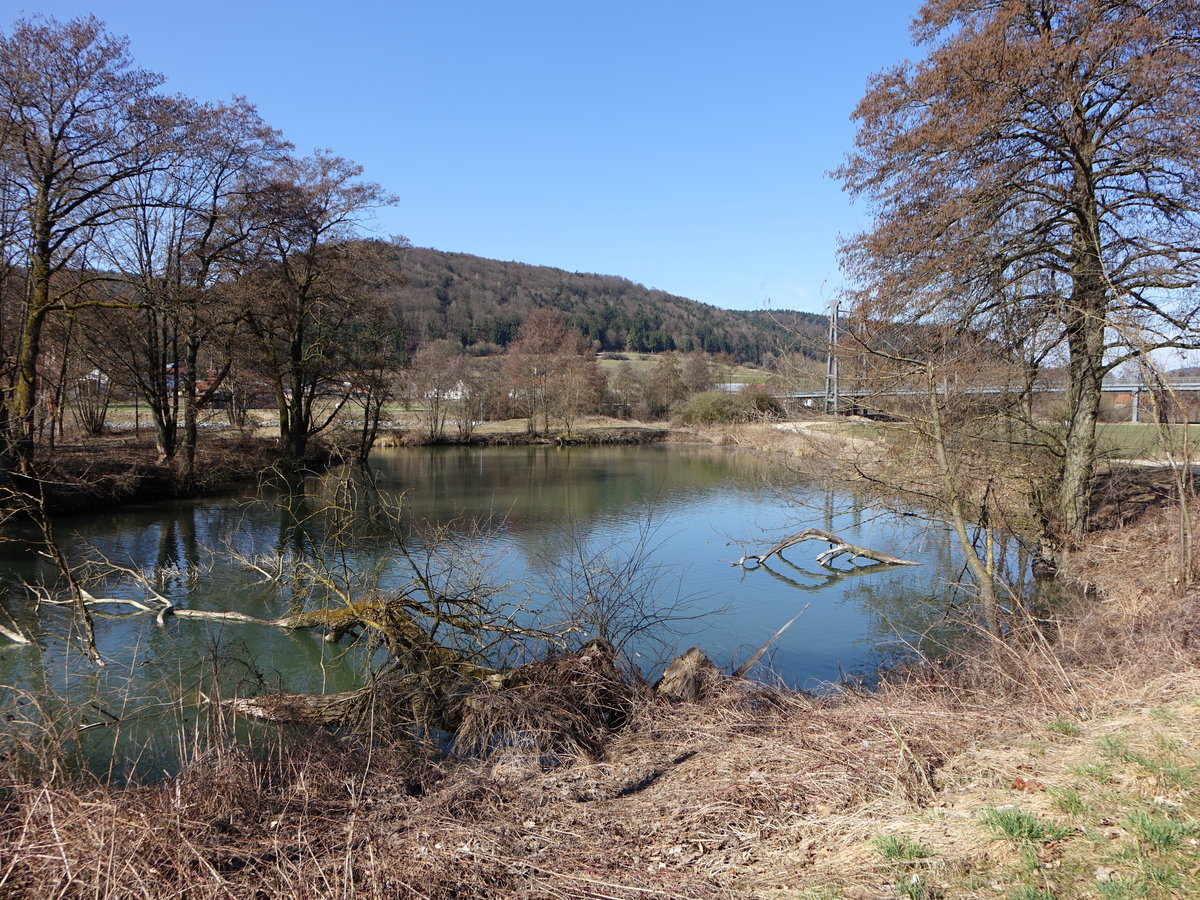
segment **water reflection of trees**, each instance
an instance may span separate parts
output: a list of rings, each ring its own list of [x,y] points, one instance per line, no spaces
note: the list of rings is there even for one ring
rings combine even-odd
[[[868,630],[859,641],[864,647],[872,649],[877,660],[920,654],[933,658],[944,656],[956,640],[961,638],[964,626],[980,614],[974,606],[974,594],[963,581],[966,574],[954,551],[952,536],[945,530],[930,526],[921,530],[921,541],[931,563],[921,570],[890,574],[874,580],[856,583],[846,590],[845,601],[858,604],[869,616]]]
[[[467,509],[490,509],[507,517],[513,528],[519,529],[548,521],[555,523],[570,519],[580,523],[627,509],[666,494],[684,499],[728,491],[734,483],[754,484],[765,468],[763,462],[746,457],[654,447],[537,447],[511,448],[444,448],[390,451],[371,460],[384,485],[402,491],[412,487],[408,500],[414,515],[434,517]]]
[[[697,529],[660,558],[674,568],[674,580],[690,558],[709,566],[721,553],[701,548],[711,524],[728,527],[747,510],[762,508],[764,516],[778,516],[764,486],[776,466],[758,458],[699,448],[458,448],[406,450],[379,454],[371,466],[375,477],[359,482],[354,502],[364,508],[404,496],[409,518],[444,522],[467,510],[506,517],[502,531],[490,534],[491,574],[499,582],[550,575],[554,560],[590,560],[629,536],[647,516],[663,520],[665,533]],[[88,535],[71,540],[76,553],[90,545],[118,561],[155,571],[160,589],[182,607],[241,610],[266,617],[284,615],[295,605],[318,606],[330,600],[317,586],[282,594],[253,584],[236,558],[265,554],[292,561],[330,557],[330,493],[344,483],[333,476],[309,479],[303,491],[261,502],[246,498],[148,505],[90,518],[77,526]],[[947,608],[946,585],[954,580],[954,563],[946,537],[929,531],[920,538],[928,569],[893,575],[878,565],[825,571],[796,557],[772,565],[763,580],[811,596],[828,590],[833,601],[857,604],[870,619],[863,645],[926,633],[931,610],[940,615]],[[128,647],[137,661],[186,668],[184,661],[202,659],[230,633],[219,626],[177,622],[167,628],[107,621],[103,638],[113,656]],[[309,635],[271,634],[255,635],[251,653],[260,659],[267,678],[299,690],[312,689],[310,674],[341,679],[342,662],[332,662],[327,649]],[[869,512],[847,491],[806,483],[810,520],[869,545],[909,541],[907,528],[880,530]],[[339,545],[334,563],[364,591],[394,589],[404,577],[392,547],[367,535]],[[790,616],[787,597],[762,597],[761,609],[777,603],[782,614],[764,627],[768,635]],[[670,600],[681,592],[673,579],[660,593]],[[755,647],[762,643],[752,632],[743,639]]]
[[[577,543],[618,535],[624,528],[655,511],[666,516],[665,497],[673,507],[696,503],[746,487],[757,487],[770,466],[759,458],[672,445],[668,447],[555,447],[403,449],[378,453],[371,461],[383,490],[404,491],[410,515],[419,519],[442,520],[467,512],[503,518],[505,535],[520,552],[526,569],[544,571],[544,561],[569,555]]]

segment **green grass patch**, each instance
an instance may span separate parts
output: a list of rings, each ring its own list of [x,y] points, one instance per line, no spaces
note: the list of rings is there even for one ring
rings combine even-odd
[[[904,900],[934,900],[941,895],[940,891],[928,883],[919,875],[914,873],[898,879],[896,886],[898,896]]]
[[[1103,900],[1134,900],[1145,895],[1134,885],[1122,879],[1113,878],[1104,882],[1097,882],[1096,887],[1097,896]]]
[[[1045,789],[1050,812],[1006,806],[987,808],[976,817],[980,828],[998,840],[1010,841],[1013,852],[1007,862],[992,858],[969,876],[979,893],[994,890],[998,899],[1040,900],[1044,898],[1118,900],[1173,900],[1185,897],[1200,899],[1200,758],[1190,722],[1183,719],[1177,705],[1166,705],[1149,710],[1143,719],[1099,740],[1095,757],[1064,768],[1079,779]],[[1072,749],[1070,744],[1049,740],[1049,734],[1078,737],[1074,720],[1061,718],[1044,723],[1048,757]],[[1148,730],[1145,723],[1158,723]]]
[[[1047,792],[1057,810],[1073,818],[1078,818],[1086,812],[1088,807],[1081,793],[1077,790],[1070,788],[1058,788],[1050,787]]]
[[[1098,449],[1101,455],[1123,459],[1153,457],[1162,450],[1162,436],[1159,426],[1153,423],[1125,423],[1105,423],[1098,426],[1097,431]],[[1188,428],[1188,436],[1194,448],[1200,448],[1200,426],[1175,424],[1166,427],[1172,447],[1177,453],[1184,436],[1184,429]]]
[[[1173,738],[1160,734],[1155,734],[1154,739],[1155,748],[1162,753],[1173,754],[1181,753],[1185,748],[1184,742],[1177,738]]]
[[[1156,735],[1154,741],[1156,748],[1160,751],[1160,755],[1152,755],[1130,748],[1124,739],[1119,737],[1105,737],[1099,743],[1101,753],[1106,759],[1136,765],[1143,773],[1153,776],[1160,785],[1189,790],[1196,786],[1196,766],[1185,765],[1165,757],[1178,754],[1184,747],[1179,741]]]
[[[886,861],[894,863],[905,863],[930,858],[933,854],[928,847],[906,835],[883,835],[875,837],[872,842],[880,854]]]
[[[1001,808],[991,807],[984,810],[980,816],[981,823],[995,832],[998,837],[1018,843],[1036,843],[1062,839],[1071,833],[1072,829],[1044,821],[1033,813],[1016,808]]]
[[[1136,765],[1146,773],[1154,777],[1157,783],[1162,786],[1189,790],[1195,786],[1195,774],[1193,769],[1170,760],[1157,758],[1139,753],[1132,753],[1129,761]]]
[[[1149,716],[1157,722],[1167,725],[1175,723],[1179,720],[1178,712],[1166,706],[1158,705],[1149,710]]]
[[[1129,762],[1131,751],[1122,737],[1114,736],[1104,736],[1099,742],[1099,751],[1104,758],[1112,761]]]
[[[1052,892],[1027,885],[1018,887],[1009,894],[1010,900],[1055,900],[1055,896]]]
[[[1172,850],[1180,846],[1186,838],[1190,838],[1197,833],[1196,823],[1178,821],[1168,816],[1145,811],[1135,811],[1127,817],[1127,826],[1140,842],[1153,851],[1160,853]]]
[[[1176,891],[1182,886],[1184,874],[1172,861],[1161,861],[1144,858],[1139,863],[1136,881],[1138,887],[1142,889],[1143,895],[1152,896],[1160,896],[1167,895],[1174,899],[1177,895]]]
[[[804,888],[798,896],[798,900],[842,900],[843,892],[837,887],[826,885],[810,887]]]
[[[1086,778],[1102,784],[1111,784],[1115,779],[1115,773],[1113,767],[1106,763],[1095,762],[1069,766],[1067,771],[1079,777]]]
[[[1064,718],[1056,718],[1046,724],[1045,729],[1051,733],[1069,737],[1079,737],[1084,733],[1080,724],[1072,720]]]

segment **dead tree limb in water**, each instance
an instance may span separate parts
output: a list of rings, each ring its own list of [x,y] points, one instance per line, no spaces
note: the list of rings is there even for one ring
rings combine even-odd
[[[844,555],[849,556],[851,562],[859,557],[890,565],[912,566],[920,563],[892,556],[849,543],[834,533],[814,528],[809,528],[783,539],[763,553],[756,555],[745,555],[734,564],[746,568],[750,560],[755,564],[749,568],[755,568],[771,556],[780,554],[785,549],[809,540],[818,540],[828,542],[831,549],[819,553],[816,558],[819,564],[828,568],[833,560]]]
[[[30,640],[18,627],[10,628],[0,625],[0,634],[16,644],[21,645],[27,645],[32,644]]]
[[[434,640],[407,607],[409,599],[402,595],[383,596],[350,602],[342,606],[314,610],[267,620],[235,611],[197,610],[177,607],[167,598],[149,589],[153,598],[149,601],[112,597],[96,597],[81,589],[82,600],[91,610],[110,605],[133,607],[135,614],[154,614],[162,626],[167,616],[262,625],[287,630],[324,630],[326,642],[338,642],[344,635],[358,631],[373,631],[395,660],[425,668],[449,668],[479,678],[493,674],[494,670],[476,663]],[[63,604],[42,592],[41,603]],[[448,614],[442,618],[452,622],[456,617]],[[520,631],[531,636],[533,631]]]

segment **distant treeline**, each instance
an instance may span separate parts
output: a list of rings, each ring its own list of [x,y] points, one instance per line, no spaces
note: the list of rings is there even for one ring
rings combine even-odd
[[[824,358],[828,318],[818,314],[781,310],[731,311],[648,288],[621,277],[571,272],[549,267],[499,261],[425,248],[399,248],[392,279],[379,287],[404,319],[409,342],[414,346],[443,338],[483,351],[508,347],[522,323],[534,309],[551,308],[565,313],[570,326],[577,329],[600,350],[619,352],[703,351],[729,354],[741,362],[763,363],[767,357],[789,352]]]

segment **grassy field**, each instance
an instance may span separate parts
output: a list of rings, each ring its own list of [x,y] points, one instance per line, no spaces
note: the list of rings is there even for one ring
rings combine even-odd
[[[1160,426],[1150,423],[1125,423],[1102,423],[1098,430],[1098,447],[1101,456],[1122,459],[1163,459],[1164,429],[1174,454],[1178,457],[1181,453],[1186,430],[1193,458],[1200,458],[1200,425],[1174,425]]]
[[[661,355],[646,353],[626,353],[618,355],[626,358],[622,359],[613,358],[611,354],[602,355],[598,361],[600,368],[609,379],[626,363],[639,375],[649,372],[656,366]],[[761,368],[738,364],[730,367],[713,366],[714,375],[718,381],[725,383],[752,384],[766,383],[771,374]]]

